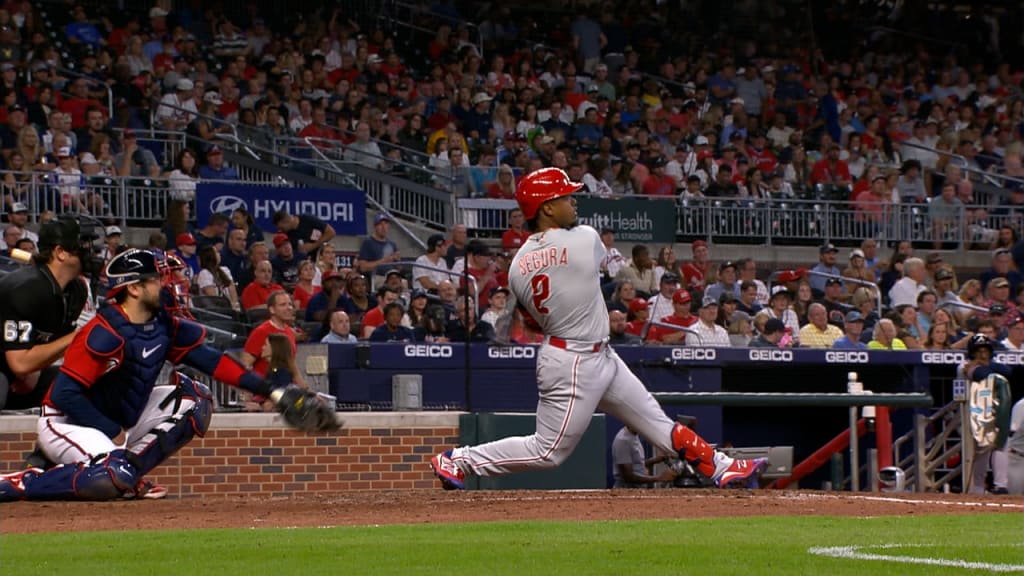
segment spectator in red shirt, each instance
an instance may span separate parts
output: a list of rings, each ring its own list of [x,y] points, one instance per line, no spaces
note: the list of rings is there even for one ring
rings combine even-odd
[[[686,289],[679,289],[672,296],[673,314],[661,318],[659,322],[685,327],[689,327],[697,321],[697,317],[693,316],[691,310],[691,295]],[[658,326],[651,326],[647,336],[647,342],[656,342],[666,344],[681,344],[685,341],[686,332]]]
[[[312,111],[312,122],[304,127],[298,134],[298,138],[312,138],[313,144],[321,148],[332,148],[331,141],[339,141],[339,132],[331,126],[327,125],[326,114],[326,109],[321,106],[317,106]]]
[[[482,308],[486,307],[491,289],[498,286],[497,276],[498,268],[489,247],[482,240],[474,239],[466,244],[466,256],[465,265],[468,272],[476,281],[476,293],[478,301],[478,307]],[[462,273],[453,268],[453,272]]]
[[[759,130],[750,135],[750,143],[747,149],[748,156],[752,165],[756,167],[764,174],[769,174],[775,172],[779,165],[777,159],[770,149],[766,147],[766,136],[763,131]]]
[[[362,320],[361,339],[366,341],[377,326],[379,326],[384,323],[385,319],[384,312],[384,308],[389,304],[397,301],[399,296],[395,290],[387,286],[382,286],[376,290],[377,298],[377,306],[367,311],[363,316]]]
[[[84,78],[77,78],[72,83],[70,89],[71,97],[64,100],[60,107],[61,111],[65,112],[71,116],[71,125],[72,129],[80,129],[87,126],[86,115],[87,110],[92,107],[103,109],[104,105],[95,100],[88,97],[88,80]]]
[[[674,196],[676,191],[676,186],[675,179],[665,173],[666,162],[663,159],[659,158],[652,161],[650,174],[646,178],[643,183],[643,194],[651,196]]]
[[[244,310],[248,310],[261,307],[267,305],[269,296],[276,291],[284,291],[282,286],[272,281],[273,275],[273,268],[269,260],[265,260],[257,263],[254,268],[254,280],[243,290],[242,297],[242,306]],[[292,300],[288,298],[289,302]]]
[[[502,250],[510,252],[517,252],[530,235],[530,233],[525,227],[525,220],[523,212],[517,208],[510,211],[508,219],[509,224],[509,228],[503,233],[501,242]]]
[[[630,302],[627,317],[628,319],[626,331],[632,335],[640,336],[644,326],[647,322],[649,315],[649,305],[647,301],[641,298],[635,298]]]
[[[284,290],[275,290],[269,295],[265,303],[270,314],[269,318],[254,329],[247,338],[241,358],[244,365],[260,375],[266,375],[268,360],[270,355],[266,345],[269,334],[282,334],[288,338],[293,355],[297,352],[295,333],[291,325],[295,318],[295,310],[290,296]]]
[[[693,256],[693,260],[682,265],[681,269],[683,277],[683,288],[691,288],[703,290],[709,283],[713,283],[712,272],[712,265],[708,257],[709,253],[708,247],[706,242],[702,240],[695,240],[691,246]]]
[[[498,169],[498,179],[488,187],[487,196],[493,199],[514,199],[516,192],[516,186],[513,169],[507,164],[502,164]]]
[[[852,181],[848,166],[845,161],[839,159],[840,151],[840,147],[836,144],[830,144],[827,152],[826,157],[816,163],[812,170],[811,181],[812,185],[816,185],[820,184],[841,187],[849,187]]]

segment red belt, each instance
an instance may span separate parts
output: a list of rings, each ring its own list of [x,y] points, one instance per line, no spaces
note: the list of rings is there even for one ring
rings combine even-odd
[[[579,342],[570,342],[558,337],[552,336],[548,338],[548,343],[556,348],[565,349],[570,349],[570,346],[583,348],[590,347],[592,352],[599,352],[604,343],[604,342],[589,343]]]

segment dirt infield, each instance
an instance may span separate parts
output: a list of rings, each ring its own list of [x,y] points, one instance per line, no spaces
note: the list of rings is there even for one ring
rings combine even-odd
[[[500,491],[436,492],[435,491],[354,492],[285,498],[212,498],[152,501],[15,503],[0,505],[0,533],[185,528],[233,528],[394,524],[528,520],[581,520],[704,518],[770,515],[820,515],[863,516],[1024,512],[1024,498],[946,495],[885,495],[789,491],[633,490],[621,491]]]

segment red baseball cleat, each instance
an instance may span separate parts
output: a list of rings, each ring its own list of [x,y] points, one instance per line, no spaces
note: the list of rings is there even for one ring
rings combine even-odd
[[[451,457],[451,450],[448,450],[433,457],[430,462],[431,467],[434,473],[440,480],[445,490],[460,490],[465,488],[465,474],[454,462]]]

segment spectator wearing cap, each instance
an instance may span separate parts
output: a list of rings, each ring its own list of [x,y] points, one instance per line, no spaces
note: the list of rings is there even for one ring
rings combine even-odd
[[[465,258],[458,260],[452,268],[452,274],[459,277],[463,274],[464,270],[475,279],[475,285],[477,300],[477,307],[481,309],[487,307],[487,299],[491,289],[499,285],[497,278],[498,266],[488,245],[478,238],[469,241],[466,247],[466,254]],[[466,289],[466,284],[463,278],[460,285]]]
[[[427,238],[427,249],[425,253],[417,258],[412,271],[414,288],[435,292],[441,282],[451,279],[448,266],[444,257],[447,249],[447,244],[443,235],[435,234]]]
[[[737,280],[736,264],[731,261],[725,261],[720,264],[718,270],[718,282],[707,287],[704,294],[717,300],[725,293],[731,293],[734,297],[739,295],[740,286]]]
[[[953,289],[955,277],[952,271],[941,267],[935,274],[933,289],[938,297],[937,307],[941,307],[959,302],[959,296]]]
[[[842,273],[843,277],[874,283],[876,281],[875,274],[866,264],[865,254],[862,249],[858,248],[851,251],[849,255],[849,263]],[[847,293],[852,294],[860,285],[856,283],[846,283],[845,288]]]
[[[331,270],[321,275],[321,290],[313,295],[306,304],[305,321],[310,322],[323,322],[331,311],[338,310],[348,310],[350,305],[346,292],[346,278],[342,273],[336,270]],[[376,305],[371,296],[366,304],[371,307]],[[360,276],[362,284],[360,289],[365,291],[365,279]],[[350,286],[355,282],[349,282]],[[353,274],[352,278],[358,276]]]
[[[731,341],[725,328],[716,323],[719,313],[719,302],[715,297],[705,296],[698,314],[698,320],[689,327],[696,335],[687,335],[684,342],[685,346],[716,347],[731,347]]]
[[[829,321],[838,326],[842,326],[844,314],[851,308],[845,302],[847,296],[844,295],[844,286],[842,280],[838,278],[830,278],[826,280],[825,290],[822,296],[817,301],[824,305],[828,311]]]
[[[377,142],[371,139],[371,133],[369,124],[365,122],[361,122],[355,127],[356,139],[346,147],[344,154],[344,160],[347,162],[355,163],[374,170],[379,169],[383,156],[382,152]]]
[[[644,195],[653,196],[675,196],[676,192],[676,180],[671,176],[665,173],[666,162],[661,158],[655,158],[650,163],[650,173],[644,181],[642,187],[642,191]]]
[[[692,301],[690,293],[684,289],[678,289],[671,295],[671,314],[663,316],[654,315],[662,323],[688,328],[694,325],[699,319],[692,314]],[[684,343],[687,334],[683,331],[661,326],[652,325],[647,334],[647,342],[678,345]]]
[[[799,338],[800,346],[814,348],[831,348],[835,341],[843,336],[843,332],[836,326],[828,322],[828,313],[826,307],[820,303],[814,302],[808,308],[808,323],[800,329]]]
[[[125,130],[122,135],[121,152],[114,156],[113,162],[119,175],[140,178],[157,178],[160,173],[160,166],[153,152],[146,148],[139,145],[136,133],[131,130]]]
[[[357,267],[362,274],[381,274],[384,270],[376,271],[379,266],[399,261],[401,257],[397,246],[388,236],[391,221],[389,216],[383,212],[374,217],[373,232],[363,240],[358,254]]]
[[[218,146],[211,146],[206,153],[206,164],[200,167],[199,172],[200,179],[205,180],[223,181],[228,180],[239,180],[239,175],[235,168],[227,165],[226,166],[222,149]]]
[[[20,202],[15,202],[10,205],[10,210],[7,214],[7,220],[10,224],[21,228],[23,232],[19,239],[27,238],[33,242],[37,246],[39,242],[39,236],[27,228],[29,216],[29,210],[27,204]],[[1,248],[9,248],[5,242]]]
[[[176,247],[172,252],[178,256],[188,267],[186,274],[190,281],[198,274],[200,267],[197,252],[198,254],[197,242],[194,236],[189,232],[184,232],[176,235],[175,242]]]
[[[793,338],[798,339],[800,328],[799,316],[791,307],[794,297],[792,292],[784,285],[777,285],[772,288],[768,306],[761,312],[768,314],[769,317],[777,319],[783,322],[786,330]]]
[[[632,257],[628,263],[620,269],[615,278],[616,282],[630,281],[639,295],[645,298],[658,292],[659,286],[654,271],[654,262],[651,258],[647,246],[638,244],[633,246],[631,253]]]
[[[878,321],[876,329],[873,332],[873,339],[867,344],[867,348],[871,350],[907,350],[907,347],[903,341],[897,337],[897,328],[894,322],[888,318],[883,318]]]
[[[505,287],[497,286],[490,289],[488,300],[488,305],[485,312],[481,316],[481,320],[490,324],[496,327],[498,320],[508,314],[507,301],[510,290]]]
[[[786,329],[782,321],[775,318],[767,318],[764,322],[762,328],[756,336],[750,340],[747,346],[751,348],[777,348],[781,347],[781,343]],[[759,319],[755,319],[755,324],[758,320]]]
[[[1000,315],[997,324],[997,328],[1001,328],[1005,326],[1005,322],[1018,316],[1018,309],[1014,301],[1010,297],[1010,293],[1012,288],[1008,280],[1004,277],[996,277],[990,281],[984,290],[986,297],[985,303],[982,305],[989,308],[989,317],[996,321],[995,315]]]
[[[609,344],[613,346],[619,345],[630,346],[640,345],[643,343],[639,336],[632,334],[627,331],[627,314],[618,310],[611,310],[609,313]]]
[[[271,260],[274,273],[274,280],[290,291],[298,281],[299,264],[309,259],[304,252],[297,252],[294,248],[287,235],[283,233],[278,233],[272,238],[276,254]]]
[[[738,71],[735,80],[736,96],[742,100],[743,109],[749,116],[756,117],[760,117],[764,102],[768,99],[769,94],[763,80],[758,73],[757,67],[753,65],[749,65],[744,68],[742,72]]]
[[[164,95],[160,100],[156,113],[156,120],[163,129],[173,131],[183,131],[191,123],[198,111],[194,91],[195,87],[193,81],[187,78],[181,78],[176,82],[174,91]]]
[[[116,226],[107,226],[104,230],[104,245],[99,254],[99,256],[105,263],[110,261],[113,257],[120,253],[123,249],[121,242],[123,236],[120,227]]]
[[[627,312],[627,332],[639,336],[643,334],[650,318],[650,307],[646,300],[639,298],[634,298],[629,302]]]
[[[405,312],[404,308],[400,302],[395,301],[387,304],[383,308],[383,322],[376,327],[366,338],[371,342],[411,342],[415,341],[415,336],[413,332],[409,327],[402,325],[402,320],[405,316]]]
[[[485,92],[479,92],[472,97],[471,103],[471,107],[465,115],[463,119],[463,132],[470,138],[486,141],[490,139],[489,135],[493,127],[492,121],[491,106],[493,99],[490,95]]]
[[[707,243],[702,240],[696,240],[691,244],[692,260],[682,265],[681,269],[683,276],[683,285],[689,289],[697,289],[703,291],[706,286],[715,282],[717,277],[714,273],[713,267],[709,257],[709,249]]]
[[[1009,317],[1005,322],[1006,330],[1006,337],[999,342],[1007,351],[1024,351],[1024,318],[1019,312],[1017,315]]]
[[[888,293],[890,307],[894,308],[901,305],[915,305],[919,294],[928,288],[924,282],[927,274],[924,262],[919,258],[907,258],[903,263],[903,277],[894,284]]]
[[[990,268],[981,273],[979,280],[981,281],[983,290],[987,289],[988,284],[996,278],[1005,278],[1009,283],[1011,290],[1009,297],[1012,299],[1016,297],[1014,290],[1018,285],[1024,282],[1024,276],[1018,271],[1013,269],[1012,252],[1008,249],[1003,248],[995,250],[992,254]]]
[[[7,120],[0,128],[0,148],[5,159],[8,159],[14,150],[19,149],[21,134],[27,125],[27,116],[24,107],[16,103],[7,107]],[[37,158],[26,158],[26,162],[32,165],[37,161]]]
[[[272,217],[272,222],[280,234],[285,234],[295,251],[313,255],[324,245],[329,242],[336,236],[336,232],[331,225],[315,216],[309,214],[293,215],[284,210],[278,210]]]
[[[826,156],[814,164],[811,175],[811,185],[820,185],[836,189],[848,189],[853,181],[847,163],[840,159],[840,147],[836,144],[829,144],[826,152]]]
[[[838,250],[833,244],[825,244],[819,248],[819,261],[815,266],[811,268],[811,272],[816,272],[827,276],[815,274],[809,275],[808,281],[815,294],[819,296],[824,293],[825,284],[829,276],[841,277],[841,271],[836,265]]]
[[[600,232],[600,236],[605,252],[600,262],[600,271],[602,275],[602,285],[606,286],[613,282],[621,269],[626,263],[626,259],[615,246],[615,231],[610,228],[602,228]]]
[[[833,349],[848,350],[865,350],[869,347],[860,340],[864,331],[865,325],[865,321],[863,317],[859,312],[854,310],[846,313],[843,324],[843,335],[834,342],[832,346]]]
[[[673,296],[680,288],[679,277],[673,272],[665,272],[661,277],[659,281],[659,291],[647,299],[651,309],[650,315],[654,318],[661,318],[672,313],[673,309],[672,302]]]

